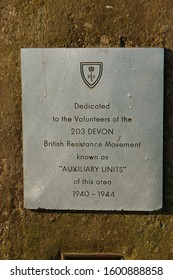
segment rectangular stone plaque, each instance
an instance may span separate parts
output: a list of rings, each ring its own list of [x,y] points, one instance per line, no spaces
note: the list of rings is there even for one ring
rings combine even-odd
[[[160,48],[111,48],[61,49],[22,49],[22,81],[24,174],[24,207],[31,209],[88,210],[117,210],[150,211],[162,208],[162,178],[163,112],[163,82],[164,50]]]

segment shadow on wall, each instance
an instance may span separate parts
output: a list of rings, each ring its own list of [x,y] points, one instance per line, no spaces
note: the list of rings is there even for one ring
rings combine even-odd
[[[173,52],[170,50],[166,49],[165,52],[165,63],[164,96],[164,131],[163,162],[163,176],[164,174],[163,183],[163,188],[164,202],[163,207],[164,213],[169,214],[173,213]]]

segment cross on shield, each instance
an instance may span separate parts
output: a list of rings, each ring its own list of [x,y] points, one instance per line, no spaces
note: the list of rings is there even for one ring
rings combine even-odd
[[[83,81],[85,82],[88,87],[92,88],[96,86],[96,85],[99,81],[102,75],[103,69],[103,63],[101,62],[81,62],[80,65],[80,70]]]

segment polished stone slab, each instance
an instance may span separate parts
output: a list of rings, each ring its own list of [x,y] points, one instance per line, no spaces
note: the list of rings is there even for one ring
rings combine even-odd
[[[23,132],[24,187],[24,207],[31,209],[86,210],[114,210],[147,211],[157,210],[162,208],[163,114],[163,84],[164,50],[160,48],[92,48],[70,49],[61,48],[57,49],[21,49],[22,75],[22,98]]]

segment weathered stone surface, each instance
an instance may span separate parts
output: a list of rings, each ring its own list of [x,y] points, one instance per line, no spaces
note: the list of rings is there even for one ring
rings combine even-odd
[[[172,157],[173,151],[172,145],[173,139],[173,99],[172,95],[173,89],[173,39],[172,34],[173,30],[172,23],[173,13],[172,0],[140,0],[97,1],[87,0],[73,1],[37,0],[1,0],[0,5],[1,16],[0,47],[0,66],[1,70],[0,89],[0,102],[1,106],[0,123],[0,136],[1,140],[0,163],[0,259],[49,259],[57,255],[59,251],[72,252],[112,252],[122,254],[128,259],[173,259],[173,231],[172,227],[173,197],[172,187],[173,183],[172,167],[173,163]],[[139,215],[123,214],[111,214],[75,213],[42,212],[23,210],[22,141],[21,94],[21,78],[20,49],[27,47],[102,47],[114,47],[165,47],[165,87],[164,152],[164,211],[158,215],[144,213]],[[106,8],[110,5],[114,8]]]

